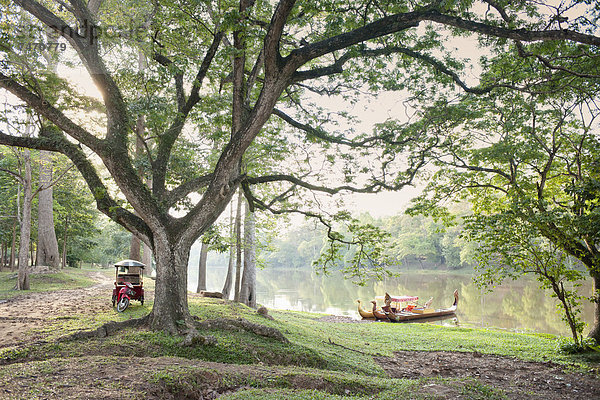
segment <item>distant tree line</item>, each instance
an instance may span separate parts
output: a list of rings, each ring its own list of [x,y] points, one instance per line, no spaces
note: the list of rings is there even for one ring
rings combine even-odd
[[[359,215],[358,220],[364,224],[371,224],[390,233],[389,241],[385,251],[389,263],[388,267],[433,269],[451,269],[472,268],[476,244],[468,241],[461,237],[464,226],[459,216],[454,226],[447,227],[440,221],[436,221],[431,217],[427,217],[420,215],[412,216],[404,214],[380,218],[374,218],[368,213]],[[275,240],[272,245],[272,251],[265,255],[265,261],[267,265],[277,268],[301,268],[310,267],[319,256],[327,241],[325,228],[309,221],[292,229]],[[344,259],[350,258],[353,250],[348,247],[340,251]]]

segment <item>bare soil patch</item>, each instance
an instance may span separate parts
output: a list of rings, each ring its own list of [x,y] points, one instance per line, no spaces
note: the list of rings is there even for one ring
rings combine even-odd
[[[33,330],[46,326],[58,318],[67,318],[71,315],[75,314],[96,312],[111,307],[110,298],[113,282],[100,272],[90,272],[90,277],[99,283],[90,288],[33,293],[27,293],[0,303],[0,348],[26,344],[44,339],[44,335]]]
[[[470,378],[482,384],[502,390],[509,399],[544,399],[548,400],[571,399],[579,399],[583,400],[600,399],[600,379],[590,375],[565,371],[563,366],[551,363],[529,362],[507,357],[475,353],[409,351],[395,352],[394,357],[376,357],[375,359],[391,378],[430,378],[435,377],[465,379]],[[457,393],[446,393],[448,387],[432,384],[427,387],[432,394],[446,398],[456,398]]]

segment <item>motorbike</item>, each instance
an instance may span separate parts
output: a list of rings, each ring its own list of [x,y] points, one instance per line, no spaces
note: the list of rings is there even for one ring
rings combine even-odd
[[[130,260],[125,260],[115,264],[116,271],[115,282],[115,286],[113,290],[112,301],[113,308],[116,304],[118,313],[126,310],[132,300],[139,300],[143,306],[144,301],[143,278],[143,270],[146,266],[138,261]]]
[[[125,282],[123,286],[119,291],[117,295],[116,303],[118,312],[123,312],[129,305],[132,298],[135,297],[136,293],[133,286],[130,282]]]

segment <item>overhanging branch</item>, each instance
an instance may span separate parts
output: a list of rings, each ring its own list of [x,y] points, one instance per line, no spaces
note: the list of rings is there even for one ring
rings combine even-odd
[[[22,100],[30,107],[53,123],[70,136],[84,144],[97,153],[101,152],[103,147],[103,141],[96,137],[80,126],[76,124],[60,111],[38,96],[30,91],[10,77],[0,72],[0,87],[4,88]]]

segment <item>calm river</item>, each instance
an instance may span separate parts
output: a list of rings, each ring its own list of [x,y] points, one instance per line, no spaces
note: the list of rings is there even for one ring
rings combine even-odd
[[[458,324],[462,326],[490,327],[522,332],[536,332],[569,335],[569,331],[557,311],[555,298],[550,297],[550,291],[539,290],[537,281],[528,279],[507,282],[490,293],[484,293],[473,283],[469,275],[430,271],[421,273],[417,272],[403,272],[400,277],[387,279],[379,282],[372,282],[362,287],[356,286],[338,274],[327,276],[317,275],[308,268],[304,270],[278,270],[266,268],[257,272],[257,301],[269,308],[315,312],[358,317],[355,300],[360,299],[366,306],[377,295],[383,295],[386,291],[395,295],[417,295],[423,302],[433,297],[433,308],[444,308],[452,305],[454,288],[459,290],[459,302],[456,320],[449,320],[433,322],[437,324]],[[221,291],[226,271],[223,267],[208,267],[207,291]],[[589,323],[593,321],[593,309],[591,303],[585,302],[583,312],[583,319]],[[189,284],[190,290],[195,290],[197,279],[197,272],[190,268]],[[591,295],[591,283],[582,288],[582,294]]]

